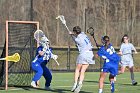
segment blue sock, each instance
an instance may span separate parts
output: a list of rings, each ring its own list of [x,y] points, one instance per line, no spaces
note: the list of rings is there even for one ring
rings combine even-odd
[[[114,81],[111,81],[111,93],[114,93],[115,90]]]

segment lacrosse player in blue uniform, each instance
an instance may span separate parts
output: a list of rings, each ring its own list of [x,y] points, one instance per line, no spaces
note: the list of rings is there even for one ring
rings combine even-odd
[[[108,72],[109,74],[110,72],[109,78],[111,86],[111,93],[114,93],[115,88],[114,85],[114,78],[118,73],[118,65],[120,58],[116,53],[112,45],[109,41],[109,37],[108,36],[104,36],[102,39],[102,42],[103,44],[100,48],[97,53],[97,56],[99,56],[103,58],[104,59],[104,63],[100,74],[99,83],[99,93],[103,93],[103,86],[105,78]]]
[[[93,47],[89,39],[85,33],[83,32],[81,32],[81,28],[79,26],[75,26],[73,29],[73,32],[69,32],[69,33],[72,37],[76,44],[79,51],[79,54],[77,58],[76,65],[74,80],[74,84],[71,90],[72,92],[79,93],[82,86],[83,80],[84,80],[85,72],[89,65],[91,64],[95,64],[95,60],[92,58],[94,57],[92,49]]]
[[[46,66],[46,65],[49,61],[51,57],[52,58],[56,60],[58,57],[57,55],[52,54],[52,52],[50,48],[49,47],[49,41],[47,37],[42,37],[40,43],[39,43],[40,45],[37,49],[36,53],[36,57],[35,58],[32,62],[32,66],[31,64],[33,70],[35,71],[35,74],[33,78],[32,79],[31,86],[36,88],[37,86],[37,82],[41,77],[43,75],[46,81],[45,84],[45,89],[48,90],[50,89],[51,79],[52,81],[52,75],[50,71]]]

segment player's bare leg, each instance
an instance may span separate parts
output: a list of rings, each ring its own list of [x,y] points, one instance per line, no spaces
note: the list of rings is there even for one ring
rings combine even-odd
[[[123,74],[125,71],[126,66],[122,66],[118,73],[118,75]],[[116,81],[116,75],[114,78],[114,81]]]
[[[123,74],[125,72],[125,68],[127,67],[123,66],[122,65],[120,72],[119,70],[119,74]]]
[[[76,89],[78,81],[78,79],[80,75],[80,71],[82,67],[82,64],[77,64],[75,71],[74,82],[74,84],[71,90],[72,91],[74,92],[75,88]]]
[[[100,73],[99,84],[99,93],[103,93],[103,87],[105,78],[107,74],[107,73],[102,72]]]
[[[77,87],[74,92],[77,93],[79,93],[82,87],[82,84],[85,76],[85,72],[89,65],[90,64],[83,64],[80,72],[79,82]]]

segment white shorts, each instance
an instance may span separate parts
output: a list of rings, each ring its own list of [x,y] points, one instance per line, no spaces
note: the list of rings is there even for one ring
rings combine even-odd
[[[130,69],[133,65],[134,66],[133,60],[132,56],[122,56],[121,59],[121,66],[125,66],[123,67],[129,66]]]
[[[125,67],[128,66],[129,66],[130,69],[133,65],[134,67],[133,60],[130,61],[121,61],[121,66]]]
[[[95,64],[94,56],[92,51],[87,51],[83,53],[81,53],[78,55],[76,63],[79,64]]]

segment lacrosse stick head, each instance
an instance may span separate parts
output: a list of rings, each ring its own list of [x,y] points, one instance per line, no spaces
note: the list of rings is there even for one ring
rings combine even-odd
[[[20,55],[17,53],[16,53],[11,56],[6,57],[6,60],[10,61],[17,62],[20,60]]]
[[[66,25],[66,21],[63,15],[59,15],[59,16],[55,18],[57,19],[61,19],[59,20],[63,23],[62,24]]]
[[[45,35],[43,31],[41,30],[36,30],[34,34],[34,38],[35,38],[37,42],[40,42],[42,37],[46,36]]]
[[[40,46],[41,44],[44,48],[44,46],[49,46],[49,39],[47,38],[42,30],[36,30],[34,34],[34,37],[39,44]]]
[[[93,27],[89,27],[87,30],[87,33],[91,35],[92,36],[94,36],[94,31]]]

